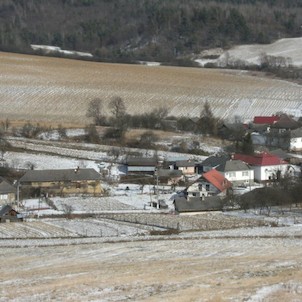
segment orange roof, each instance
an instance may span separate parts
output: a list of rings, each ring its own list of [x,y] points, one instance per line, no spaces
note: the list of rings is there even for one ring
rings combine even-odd
[[[231,187],[232,186],[231,182],[226,179],[223,175],[216,170],[214,169],[211,170],[203,174],[203,178],[204,178],[210,183],[214,186],[220,191],[222,192]]]

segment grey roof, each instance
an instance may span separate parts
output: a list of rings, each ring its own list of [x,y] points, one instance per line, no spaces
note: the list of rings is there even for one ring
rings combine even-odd
[[[178,177],[182,176],[182,171],[180,170],[163,169],[162,169],[159,169],[158,172],[159,177],[170,177],[168,178],[174,177]]]
[[[135,157],[131,157],[127,159],[127,163],[125,163],[129,166],[156,166],[158,162],[157,163],[157,159],[153,157],[154,158],[149,158]]]
[[[242,161],[240,160],[229,160],[224,163],[220,165],[215,168],[217,171],[224,172],[241,171],[251,170],[250,166]]]
[[[184,160],[180,161],[176,161],[175,164],[176,167],[194,167],[196,163],[193,161],[187,160]]]
[[[31,182],[41,182],[72,181],[95,180],[100,180],[100,174],[93,169],[83,169],[69,169],[47,170],[30,170],[25,173],[26,174],[19,179],[20,183]]]
[[[201,163],[202,166],[215,167],[226,162],[228,159],[229,161],[229,156],[227,155],[215,155],[207,158]]]
[[[16,212],[18,215],[18,212],[13,209],[10,205],[4,205],[0,210],[0,217],[1,217],[8,214],[8,212],[10,212],[12,210]]]
[[[270,151],[270,153],[278,157],[283,160],[289,159],[294,157],[293,156],[285,152],[285,151],[281,149],[278,149]]]
[[[203,201],[201,198],[197,197],[190,198],[190,200],[188,200],[184,197],[179,197],[175,199],[175,210],[178,212],[196,212],[201,211],[218,210],[222,210],[223,206],[223,205],[221,197],[217,196],[212,196],[210,197],[206,197]]]
[[[295,120],[291,117],[285,114],[282,114],[277,122],[270,126],[273,128],[282,129],[296,129],[300,127],[301,125],[300,123]]]
[[[296,129],[291,131],[290,133],[290,137],[293,138],[298,138],[302,137],[302,128],[298,128]]]
[[[1,181],[0,186],[0,194],[16,193],[16,188],[9,183],[5,180],[0,181]]]

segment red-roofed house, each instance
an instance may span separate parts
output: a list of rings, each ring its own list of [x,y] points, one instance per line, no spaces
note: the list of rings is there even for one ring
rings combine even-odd
[[[226,195],[228,190],[232,187],[232,186],[231,182],[226,179],[221,173],[214,169],[211,170],[203,174],[199,179],[186,189],[188,197],[188,198],[193,197],[199,197],[203,199],[205,197],[217,195]]]
[[[272,154],[266,152],[258,153],[254,155],[234,154],[233,159],[240,160],[250,165],[254,171],[254,176],[256,181],[260,182],[270,180],[277,179],[285,174],[288,170],[290,166],[289,163]]]
[[[276,115],[272,115],[274,116],[255,116],[253,122],[254,124],[271,125],[277,122],[280,118],[280,116]]]

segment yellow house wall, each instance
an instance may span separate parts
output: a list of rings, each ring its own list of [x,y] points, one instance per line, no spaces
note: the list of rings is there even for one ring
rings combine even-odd
[[[46,193],[48,191],[59,194],[75,194],[79,193],[79,194],[83,193],[88,194],[101,194],[103,191],[100,181],[84,181],[80,182],[34,182],[30,184],[22,186],[25,187],[25,186],[29,187],[45,189]]]

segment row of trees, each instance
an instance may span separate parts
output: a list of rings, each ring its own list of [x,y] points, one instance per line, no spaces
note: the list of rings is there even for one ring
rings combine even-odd
[[[96,126],[106,126],[108,127],[102,138],[104,140],[118,140],[121,144],[128,128],[132,128],[149,129],[137,140],[131,143],[131,147],[142,147],[147,148],[154,147],[154,143],[157,141],[157,137],[151,130],[176,130],[217,137],[224,139],[232,139],[234,142],[234,151],[250,154],[254,152],[251,135],[246,133],[239,123],[232,129],[228,129],[227,133],[224,130],[224,122],[215,117],[209,104],[207,101],[204,103],[198,118],[181,117],[179,118],[169,116],[168,108],[158,108],[148,113],[132,115],[128,114],[125,103],[121,97],[113,97],[109,103],[109,108],[112,116],[105,116],[104,102],[98,98],[91,101],[88,106],[86,114],[88,118],[92,119],[93,123],[86,128],[86,141],[94,143],[100,142],[100,136],[97,131]],[[193,150],[198,151],[198,148],[183,146],[179,146],[179,150]]]
[[[293,204],[297,205],[302,203],[302,178],[293,178],[284,176],[286,177],[277,180],[272,186],[260,188],[256,189],[245,194],[237,197],[235,201],[243,210],[254,209],[259,208],[261,212],[262,210],[265,211],[267,215],[270,215],[271,209],[275,206],[279,206],[282,212],[282,207],[289,207],[291,208]],[[234,201],[234,198],[235,197],[230,198]]]

